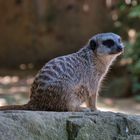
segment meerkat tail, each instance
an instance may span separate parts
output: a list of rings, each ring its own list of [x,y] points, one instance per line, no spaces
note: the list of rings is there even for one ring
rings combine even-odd
[[[30,110],[29,106],[26,104],[24,105],[12,105],[2,106],[0,107],[0,111],[5,110]]]

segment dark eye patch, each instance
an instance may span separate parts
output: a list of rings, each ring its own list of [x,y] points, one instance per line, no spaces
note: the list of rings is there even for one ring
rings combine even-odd
[[[110,48],[111,47],[115,45],[113,44],[115,44],[113,40],[109,39],[108,39],[104,41],[103,40],[102,44]]]

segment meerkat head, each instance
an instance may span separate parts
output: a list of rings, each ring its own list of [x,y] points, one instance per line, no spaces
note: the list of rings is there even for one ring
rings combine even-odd
[[[98,34],[92,37],[89,42],[89,47],[99,56],[117,56],[121,54],[123,52],[124,48],[123,43],[122,45],[121,37],[119,35],[112,33],[100,33],[102,34]]]

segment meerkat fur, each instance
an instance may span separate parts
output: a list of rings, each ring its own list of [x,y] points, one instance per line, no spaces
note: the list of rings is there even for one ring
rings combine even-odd
[[[0,110],[29,110],[52,111],[83,111],[86,109],[81,107],[81,104],[86,103],[87,109],[92,111],[96,110],[96,99],[101,83],[103,79],[107,73],[109,68],[112,63],[116,58],[118,56],[124,51],[124,47],[121,41],[121,37],[113,33],[101,33],[103,34],[98,34],[92,37],[85,46],[75,53],[55,58],[46,63],[36,76],[33,83],[31,87],[31,93],[30,100],[27,104],[23,105],[14,105],[1,107]]]

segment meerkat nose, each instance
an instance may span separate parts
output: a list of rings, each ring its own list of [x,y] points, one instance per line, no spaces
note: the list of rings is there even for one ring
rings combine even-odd
[[[123,50],[123,48],[120,44],[118,47],[117,45],[117,50],[118,52],[122,52]]]

